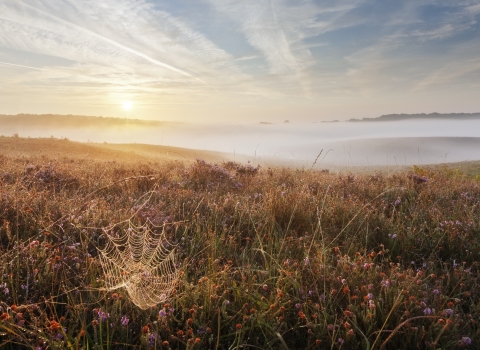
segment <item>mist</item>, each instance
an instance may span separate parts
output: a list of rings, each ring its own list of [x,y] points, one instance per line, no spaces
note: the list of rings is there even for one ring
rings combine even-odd
[[[317,160],[318,166],[351,166],[433,164],[448,162],[456,162],[480,159],[480,120],[437,120],[407,120],[409,121],[369,122],[300,123],[264,124],[199,124],[164,122],[153,125],[134,124],[129,127],[113,124],[109,127],[97,127],[91,124],[80,127],[63,126],[21,125],[9,124],[0,126],[0,135],[9,136],[15,133],[22,137],[46,137],[67,138],[73,141],[103,143],[137,143],[179,147],[230,153],[239,161],[254,159],[275,162],[287,161],[306,166],[313,164],[319,153],[323,150]]]

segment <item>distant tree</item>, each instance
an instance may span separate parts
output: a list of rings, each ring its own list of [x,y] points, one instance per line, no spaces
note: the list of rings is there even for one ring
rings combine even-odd
[[[289,123],[289,120],[285,120],[284,123]]]

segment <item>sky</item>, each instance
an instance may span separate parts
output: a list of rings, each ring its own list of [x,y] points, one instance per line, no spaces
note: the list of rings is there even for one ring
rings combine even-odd
[[[285,120],[305,122],[370,117],[393,113],[480,112],[480,0],[239,0],[0,0],[0,114],[37,113],[71,114],[208,123],[257,123],[261,121],[279,123]]]

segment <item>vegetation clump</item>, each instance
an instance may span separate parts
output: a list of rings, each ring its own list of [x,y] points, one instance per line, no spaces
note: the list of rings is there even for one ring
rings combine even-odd
[[[309,170],[255,167],[233,163],[213,164],[200,160],[193,163],[133,164],[0,156],[0,346],[6,348],[67,349],[118,348],[129,349],[231,349],[235,348],[334,349],[451,349],[477,347],[480,341],[480,297],[478,268],[480,247],[480,190],[478,181],[448,171],[416,168],[407,173],[339,174]],[[142,310],[134,305],[124,289],[107,291],[99,251],[107,245],[109,237],[121,237],[131,226],[164,235],[169,248],[175,249],[175,267],[179,272],[171,295],[157,306]]]

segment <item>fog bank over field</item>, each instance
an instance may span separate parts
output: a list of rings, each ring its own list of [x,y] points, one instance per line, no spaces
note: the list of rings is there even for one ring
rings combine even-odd
[[[23,137],[56,137],[85,142],[136,143],[159,145],[234,153],[239,160],[251,159],[287,160],[310,166],[322,149],[324,151],[317,161],[325,165],[349,166],[360,165],[401,165],[441,163],[480,159],[480,120],[431,120],[423,119],[415,120],[363,122],[312,123],[252,124],[202,124],[163,122],[148,122],[106,118],[89,119],[89,123],[80,123],[77,118],[74,123],[55,123],[35,122],[39,119],[24,119],[16,124],[14,116],[0,118],[0,134],[7,136],[17,133]]]

